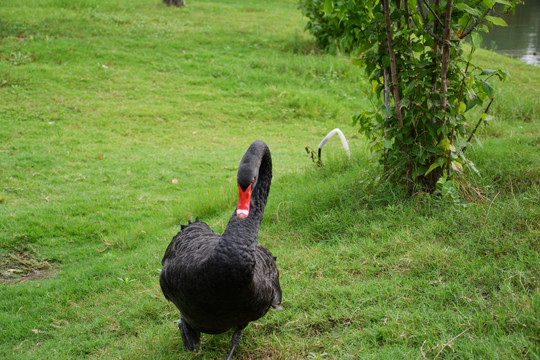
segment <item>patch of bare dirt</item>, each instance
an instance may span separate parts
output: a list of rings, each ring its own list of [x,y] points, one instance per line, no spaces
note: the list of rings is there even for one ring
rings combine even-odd
[[[42,257],[37,250],[30,246],[26,246],[15,250],[9,250],[5,252],[0,252],[0,283],[5,283],[9,284],[42,279],[50,277],[55,269],[54,265]]]

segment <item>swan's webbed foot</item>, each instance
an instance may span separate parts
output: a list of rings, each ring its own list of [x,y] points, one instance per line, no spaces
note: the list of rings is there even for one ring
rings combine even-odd
[[[200,340],[200,332],[195,330],[183,319],[178,322],[178,327],[181,333],[182,340],[185,347],[187,351],[192,351],[196,350],[196,347]]]
[[[226,359],[227,360],[231,360],[233,356],[235,349],[239,343],[241,339],[241,335],[242,331],[247,325],[245,325],[237,328],[234,333],[231,340],[231,349]]]

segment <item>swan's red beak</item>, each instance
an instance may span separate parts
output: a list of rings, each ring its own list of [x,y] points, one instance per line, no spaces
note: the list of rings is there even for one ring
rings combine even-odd
[[[252,184],[250,184],[245,191],[243,190],[242,189],[240,185],[238,186],[239,190],[239,199],[236,212],[237,217],[243,220],[247,218],[249,214],[251,194],[252,194]]]

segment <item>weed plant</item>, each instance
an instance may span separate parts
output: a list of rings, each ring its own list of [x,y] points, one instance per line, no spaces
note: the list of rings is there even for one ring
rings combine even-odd
[[[540,356],[538,328],[540,310],[539,277],[540,160],[538,123],[540,70],[481,50],[476,57],[486,65],[495,62],[512,75],[501,88],[480,144],[469,150],[482,175],[469,178],[459,198],[421,194],[409,199],[405,190],[379,178],[380,169],[368,162],[367,145],[351,125],[351,115],[364,106],[368,86],[361,72],[345,57],[318,53],[313,40],[303,32],[304,21],[294,1],[191,1],[182,9],[168,8],[158,0],[0,1],[0,359],[216,359],[225,356],[231,335],[203,336],[198,352],[185,352],[176,325],[179,313],[161,294],[158,283],[161,256],[180,225],[197,216],[221,232],[234,208],[236,167],[247,146],[257,138],[269,143],[274,162],[274,180],[259,240],[277,256],[284,293],[284,312],[272,311],[246,329],[236,359],[536,359]],[[333,127],[340,127],[350,140],[353,161],[347,162],[338,140],[331,140],[323,152],[324,168],[315,167],[303,148],[314,147]]]

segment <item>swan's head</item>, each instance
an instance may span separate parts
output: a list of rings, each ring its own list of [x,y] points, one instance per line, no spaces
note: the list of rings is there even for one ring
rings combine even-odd
[[[249,214],[252,191],[252,188],[255,182],[255,178],[250,179],[245,177],[241,178],[239,176],[238,180],[239,198],[237,207],[236,212],[237,217],[243,220],[247,218]]]

